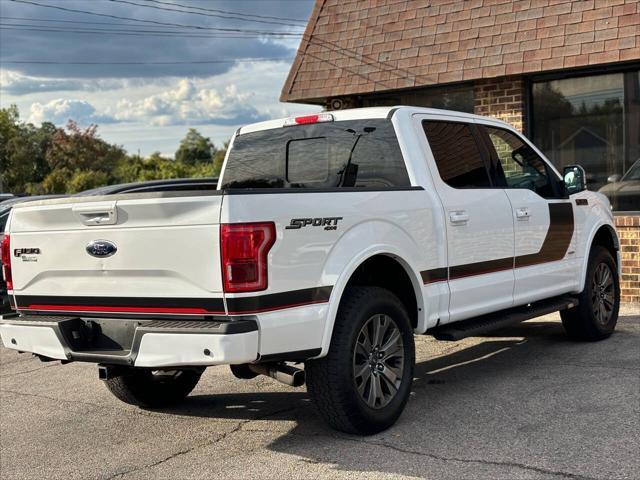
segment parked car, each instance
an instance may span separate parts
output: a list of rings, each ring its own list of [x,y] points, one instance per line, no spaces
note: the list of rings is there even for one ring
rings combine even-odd
[[[173,191],[206,190],[216,190],[218,182],[218,178],[185,178],[181,179],[169,179],[145,181],[105,186],[81,192],[76,196],[87,196],[110,195],[124,193],[139,193],[150,192]]]
[[[14,198],[14,195],[10,193],[0,193],[0,204],[1,204],[5,201]]]
[[[640,159],[638,159],[623,176],[617,175],[613,175],[608,178],[609,183],[598,190],[601,193],[605,194],[609,199],[615,210],[628,211],[640,211]]]
[[[338,111],[258,123],[240,129],[231,142],[217,192],[186,191],[173,196],[144,195],[53,200],[38,206],[18,205],[12,210],[2,252],[11,298],[20,316],[0,322],[0,336],[5,346],[52,360],[94,362],[108,389],[121,401],[154,409],[181,401],[193,390],[206,366],[229,365],[239,379],[265,374],[295,387],[306,383],[309,394],[328,424],[347,433],[372,434],[393,425],[403,411],[411,389],[415,362],[414,333],[452,342],[558,310],[568,336],[588,341],[608,338],[616,326],[619,304],[619,244],[607,198],[599,193],[586,191],[584,169],[572,165],[561,175],[530,141],[504,122],[468,114],[413,107],[389,107]]]

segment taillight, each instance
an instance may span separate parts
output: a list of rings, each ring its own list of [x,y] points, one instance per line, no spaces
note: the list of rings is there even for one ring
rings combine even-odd
[[[11,263],[10,235],[6,234],[4,237],[0,245],[3,276],[6,282],[7,290],[13,290]]]
[[[224,288],[224,292],[246,292],[264,290],[268,287],[267,255],[276,238],[275,226],[273,222],[263,223],[222,224],[220,229],[221,237],[221,252]]]

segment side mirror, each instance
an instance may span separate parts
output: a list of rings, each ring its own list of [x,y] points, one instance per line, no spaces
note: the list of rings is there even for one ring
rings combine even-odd
[[[607,181],[610,183],[615,183],[619,182],[622,177],[618,174],[613,174],[607,178]]]
[[[571,165],[564,168],[563,172],[563,176],[565,187],[569,195],[580,192],[586,189],[586,173],[583,167],[576,165]]]

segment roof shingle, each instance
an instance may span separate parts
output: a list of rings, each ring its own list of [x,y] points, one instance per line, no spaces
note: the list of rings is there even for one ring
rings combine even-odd
[[[488,78],[500,76],[586,66],[613,62],[640,60],[640,0],[317,0],[281,95],[281,100],[290,102],[319,101],[329,97]]]

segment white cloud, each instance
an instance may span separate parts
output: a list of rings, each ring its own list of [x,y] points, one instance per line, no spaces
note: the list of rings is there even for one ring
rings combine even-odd
[[[192,125],[213,124],[224,125],[244,123],[266,119],[267,115],[258,111],[251,103],[252,93],[240,93],[235,85],[227,85],[221,93],[217,89],[199,88],[190,79],[180,79],[174,88],[163,92],[151,95],[139,100],[121,99],[116,105],[114,110],[107,112],[119,121],[147,121],[153,125],[159,126],[176,125]]]
[[[142,83],[142,79],[90,79],[68,78],[54,78],[40,77],[24,75],[16,71],[0,69],[0,90],[5,94],[18,96],[48,92],[74,91],[78,90],[89,91],[99,91],[111,90],[129,87]]]
[[[57,124],[64,124],[69,120],[73,120],[82,125],[87,125],[93,123],[111,123],[113,120],[110,116],[97,114],[95,107],[86,101],[71,99],[55,99],[44,104],[36,102],[31,105],[29,121],[38,124],[47,121]]]

